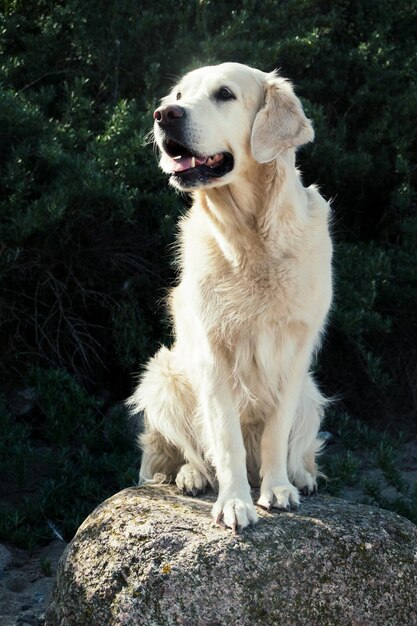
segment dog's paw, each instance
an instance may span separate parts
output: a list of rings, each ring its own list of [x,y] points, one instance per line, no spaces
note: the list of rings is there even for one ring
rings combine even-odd
[[[294,483],[303,497],[304,496],[308,496],[317,495],[317,482],[315,477],[311,473],[306,470],[297,474],[294,478]]]
[[[175,481],[178,488],[183,494],[195,496],[206,489],[208,482],[205,476],[189,463],[182,466],[178,472]]]
[[[265,488],[261,487],[261,494],[257,503],[260,507],[268,510],[272,508],[289,511],[291,509],[297,509],[300,503],[299,494],[297,488],[289,483],[285,483],[271,488]]]
[[[251,498],[227,497],[223,497],[219,497],[212,509],[212,516],[218,525],[223,519],[223,523],[228,527],[231,528],[233,532],[238,532],[239,529],[245,529],[250,523],[255,524],[259,520],[253,503]]]

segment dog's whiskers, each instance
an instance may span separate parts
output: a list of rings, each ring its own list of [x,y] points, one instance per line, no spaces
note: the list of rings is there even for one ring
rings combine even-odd
[[[154,132],[152,128],[148,133],[145,134],[142,140],[141,145],[144,146],[154,143],[155,143],[155,141]]]

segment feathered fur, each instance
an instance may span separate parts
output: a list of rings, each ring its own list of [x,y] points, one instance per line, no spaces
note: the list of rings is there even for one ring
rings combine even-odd
[[[150,360],[139,385],[129,402],[132,412],[145,411],[145,428],[140,440],[143,451],[141,479],[145,481],[162,474],[189,494],[199,492],[210,482],[220,493],[212,515],[234,529],[257,520],[248,485],[261,485],[260,506],[286,508],[299,505],[298,489],[311,493],[316,487],[316,456],[321,444],[317,438],[324,402],[309,370],[314,351],[318,348],[331,298],[331,243],[328,230],[329,206],[314,186],[304,189],[295,166],[295,147],[313,139],[312,127],[287,80],[233,63],[192,71],[164,102],[166,107],[180,88],[186,117],[188,145],[199,154],[213,154],[225,148],[234,155],[234,168],[227,176],[193,190],[194,204],[180,223],[179,242],[180,283],[170,293],[169,304],[176,339],[170,351],[164,347]],[[209,99],[220,83],[234,90],[237,102],[217,104]],[[160,163],[165,170],[170,165],[164,152]]]

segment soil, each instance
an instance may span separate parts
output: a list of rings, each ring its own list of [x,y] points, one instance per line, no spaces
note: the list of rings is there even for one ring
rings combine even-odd
[[[38,549],[33,554],[6,544],[0,544],[0,626],[23,626],[27,625],[40,626],[44,623],[44,614],[50,598],[59,559],[66,546],[64,541],[55,540],[48,545]]]

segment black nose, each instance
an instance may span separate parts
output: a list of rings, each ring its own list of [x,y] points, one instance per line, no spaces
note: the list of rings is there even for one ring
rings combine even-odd
[[[177,105],[165,105],[167,106],[162,106],[155,110],[153,116],[155,120],[158,124],[165,125],[173,123],[178,119],[184,116],[185,112],[183,108]]]

